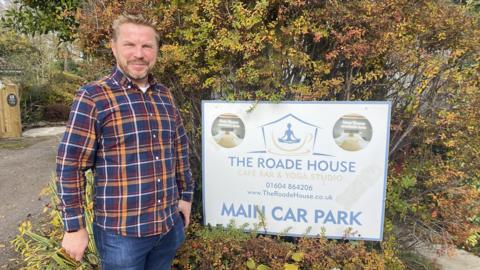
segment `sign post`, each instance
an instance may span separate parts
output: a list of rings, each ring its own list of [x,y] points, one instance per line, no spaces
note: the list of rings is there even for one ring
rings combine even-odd
[[[381,241],[383,236],[390,116],[390,102],[293,102],[269,103],[202,101],[203,189],[204,219],[206,224],[226,226],[232,222],[249,230],[256,230],[261,233],[295,236],[323,236],[334,238]]]
[[[21,125],[21,119],[19,97],[19,92],[17,87],[13,84],[8,84],[0,80],[0,138],[14,138],[21,137],[22,132]]]

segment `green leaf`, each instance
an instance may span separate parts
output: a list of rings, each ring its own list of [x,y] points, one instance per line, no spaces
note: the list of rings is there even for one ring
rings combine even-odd
[[[257,270],[270,270],[271,268],[263,264],[257,266]]]
[[[94,254],[90,253],[86,255],[86,257],[88,261],[89,262],[94,265],[98,265],[99,261],[97,256]]]
[[[287,263],[285,264],[284,265],[284,270],[297,270],[299,269],[297,265]]]
[[[250,269],[255,269],[256,265],[255,261],[253,259],[249,258],[246,263],[247,268]]]
[[[293,254],[292,255],[292,259],[296,262],[301,262],[304,258],[304,253],[302,252],[297,252]]]

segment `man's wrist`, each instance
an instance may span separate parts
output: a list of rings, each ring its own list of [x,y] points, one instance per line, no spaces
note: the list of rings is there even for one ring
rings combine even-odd
[[[86,227],[85,218],[82,212],[80,215],[72,216],[74,215],[68,215],[68,212],[62,212],[63,216],[62,215],[64,226],[64,231],[67,232],[74,232]]]
[[[193,200],[193,192],[182,192],[181,197],[180,195],[180,200],[182,200],[188,202],[192,202]]]

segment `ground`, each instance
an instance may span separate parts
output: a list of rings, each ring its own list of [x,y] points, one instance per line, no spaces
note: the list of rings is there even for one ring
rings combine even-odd
[[[0,269],[17,269],[17,261],[19,256],[11,250],[9,241],[13,239],[18,232],[17,228],[20,223],[26,219],[30,219],[34,220],[38,218],[49,198],[40,198],[40,193],[42,189],[46,187],[54,172],[55,168],[55,161],[56,149],[60,139],[57,135],[48,137],[32,138],[25,138],[17,140],[0,139],[0,241]]]

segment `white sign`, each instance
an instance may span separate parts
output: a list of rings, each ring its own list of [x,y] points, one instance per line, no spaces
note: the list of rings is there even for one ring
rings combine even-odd
[[[301,236],[314,236],[323,235],[329,238],[343,238],[381,241],[383,236],[384,204],[385,200],[390,116],[390,102],[296,102],[266,103],[202,101],[203,125],[203,195],[204,219],[206,224],[227,226],[233,222],[238,226],[244,225],[247,230],[256,230],[261,233]]]

